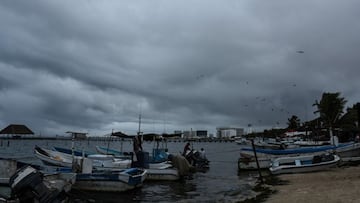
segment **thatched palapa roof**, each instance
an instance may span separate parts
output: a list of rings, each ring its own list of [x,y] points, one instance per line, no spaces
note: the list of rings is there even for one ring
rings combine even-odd
[[[17,135],[24,134],[22,135],[28,134],[32,134],[32,135],[34,134],[33,131],[30,130],[27,126],[23,125],[13,124],[8,125],[6,128],[5,128],[0,131],[0,134],[8,134]]]

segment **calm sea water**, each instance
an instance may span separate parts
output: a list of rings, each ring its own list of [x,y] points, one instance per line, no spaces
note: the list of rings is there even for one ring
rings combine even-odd
[[[169,181],[145,182],[143,186],[135,190],[123,193],[100,193],[77,191],[72,193],[72,197],[75,201],[106,202],[238,202],[254,196],[255,192],[252,190],[257,180],[257,176],[256,172],[248,173],[238,173],[237,162],[239,156],[240,146],[235,143],[229,142],[193,142],[192,145],[194,149],[204,148],[207,156],[210,161],[210,170],[205,173],[197,172],[189,179],[178,181]],[[47,148],[51,148],[55,146],[71,148],[71,141],[57,140],[10,140],[8,145],[7,140],[2,140],[0,144],[0,156],[16,158],[22,161],[39,164],[41,163],[33,154],[33,147],[37,145]],[[110,142],[102,141],[75,141],[75,148],[78,150],[95,151],[95,145],[108,146],[111,148],[126,151],[131,151],[133,145],[128,141],[114,141]],[[171,154],[177,154],[182,151],[185,144],[184,142],[168,142],[166,146]],[[150,154],[156,143],[146,141],[143,145],[144,150],[150,152]]]

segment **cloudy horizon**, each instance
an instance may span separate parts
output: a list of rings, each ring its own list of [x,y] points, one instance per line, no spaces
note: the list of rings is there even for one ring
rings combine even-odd
[[[276,127],[287,127],[287,119],[294,115],[298,116],[302,122],[315,118],[313,103],[325,92],[339,92],[347,101],[346,106],[350,107],[360,101],[357,89],[360,85],[359,79],[360,49],[359,1],[351,0],[345,1],[325,0],[291,1],[283,0],[267,2],[254,0],[236,1],[159,1],[54,1],[37,0],[33,1],[1,1],[0,6],[0,69],[2,73],[0,79],[0,126],[5,127],[10,124],[25,124],[37,134],[52,135],[63,135],[67,131],[87,132],[91,135],[105,135],[113,130],[133,134],[138,131],[138,120],[141,113],[141,130],[145,133],[171,133],[175,130],[207,130],[213,134],[218,126],[242,127],[247,130],[249,123],[255,131]]]

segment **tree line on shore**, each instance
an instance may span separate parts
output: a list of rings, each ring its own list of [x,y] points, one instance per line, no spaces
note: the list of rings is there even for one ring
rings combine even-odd
[[[345,98],[341,96],[340,92],[330,93],[332,92],[324,92],[322,96],[320,101],[316,100],[313,105],[317,110],[313,113],[318,116],[312,120],[301,122],[297,115],[292,115],[288,120],[286,128],[275,129],[265,130],[260,133],[253,133],[248,136],[252,137],[256,136],[269,137],[276,137],[283,134],[288,131],[301,131],[306,132],[306,136],[310,139],[321,140],[328,140],[330,135],[330,134],[338,136],[340,141],[348,141],[354,139],[359,132],[360,103],[353,104],[352,106],[345,108],[346,102]]]

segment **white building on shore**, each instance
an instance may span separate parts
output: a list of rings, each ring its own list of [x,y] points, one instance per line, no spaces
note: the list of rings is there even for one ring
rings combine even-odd
[[[242,137],[244,134],[244,128],[230,127],[217,127],[216,130],[217,138],[225,138]]]

